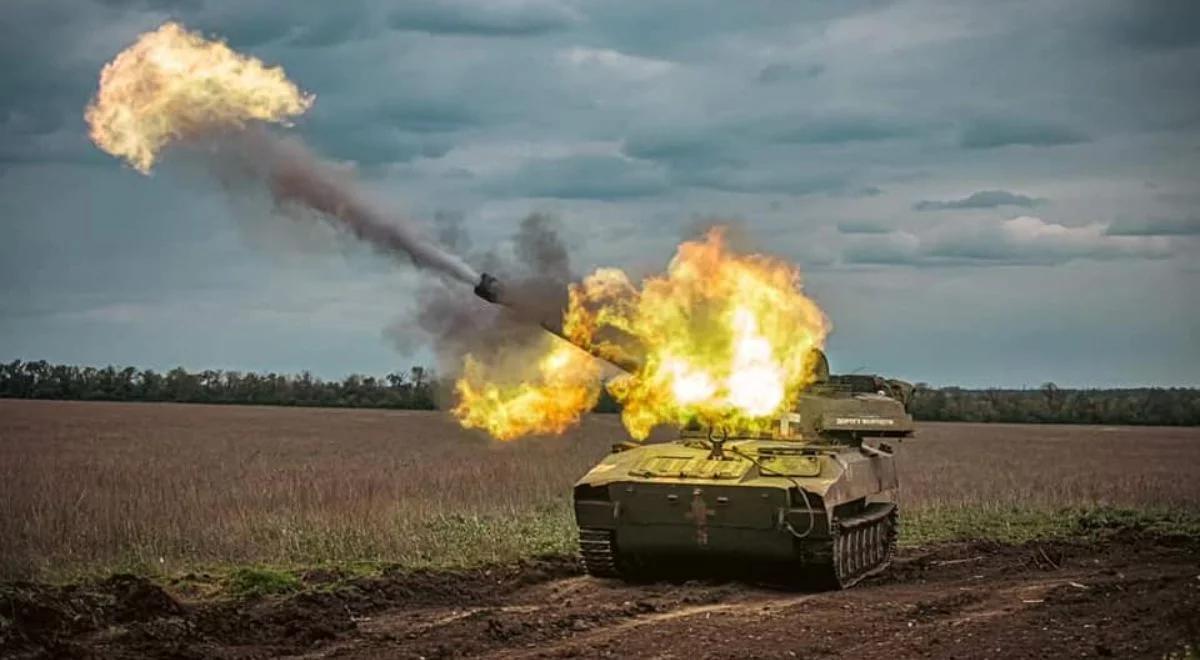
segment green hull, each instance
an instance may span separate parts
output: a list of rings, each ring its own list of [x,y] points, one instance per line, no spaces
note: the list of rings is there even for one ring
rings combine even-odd
[[[912,421],[898,401],[880,394],[828,389],[808,393],[774,437],[736,438],[716,442],[710,437],[684,437],[672,442],[631,447],[624,443],[575,484],[575,512],[584,564],[590,573],[606,577],[645,577],[706,567],[763,569],[784,580],[807,579],[826,587],[846,587],[885,568],[891,559],[899,522],[895,498],[899,486],[890,446],[865,442],[878,437],[902,437],[912,433]]]

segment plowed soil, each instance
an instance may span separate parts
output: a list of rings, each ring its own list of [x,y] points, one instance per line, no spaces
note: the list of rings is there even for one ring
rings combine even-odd
[[[582,576],[573,558],[557,557],[466,573],[408,572],[320,585],[333,576],[313,574],[303,594],[238,601],[192,602],[140,578],[120,575],[96,584],[56,587],[27,583],[4,585],[0,593],[0,655],[16,657],[415,658],[466,657],[537,658],[586,657],[729,658],[857,657],[862,658],[952,657],[1075,657],[1162,658],[1200,642],[1200,548],[1182,541],[1124,536],[1095,543],[959,544],[904,550],[888,573],[843,592],[810,593],[737,582],[654,583],[634,585]]]

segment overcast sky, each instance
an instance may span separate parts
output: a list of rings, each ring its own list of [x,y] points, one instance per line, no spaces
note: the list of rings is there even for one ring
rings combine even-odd
[[[281,231],[266,206],[230,196],[177,157],[147,178],[96,150],[87,140],[81,116],[103,64],[145,31],[173,18],[284,69],[317,103],[292,130],[330,158],[355,164],[371,192],[438,235],[434,217],[462,217],[457,247],[470,255],[503,250],[521,218],[537,210],[557,215],[578,271],[609,264],[646,272],[662,268],[679,239],[713,217],[734,221],[750,246],[796,260],[835,327],[828,346],[835,370],[868,370],[936,384],[1035,386],[1049,379],[1067,385],[1200,384],[1200,3],[1193,0],[869,1],[422,0],[333,2],[4,0],[0,34],[0,358],[147,366],[381,374],[431,359],[417,335],[401,353],[382,331],[409,308],[426,276],[343,241],[324,248],[303,234]]]

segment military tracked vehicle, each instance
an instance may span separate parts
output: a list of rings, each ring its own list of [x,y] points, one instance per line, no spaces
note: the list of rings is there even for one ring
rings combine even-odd
[[[846,588],[885,569],[893,559],[900,518],[895,498],[898,485],[893,450],[886,439],[911,436],[915,426],[905,408],[912,389],[908,383],[867,375],[830,375],[825,355],[817,350],[815,382],[801,394],[793,410],[776,420],[769,431],[748,432],[691,425],[671,442],[647,444],[622,442],[574,485],[574,507],[582,559],[589,575],[637,579],[709,567],[758,569],[774,579],[834,589]],[[488,301],[506,305],[498,282],[486,274],[474,291]],[[543,322],[543,326],[561,336],[557,328]]]
[[[828,588],[845,588],[885,569],[893,557],[899,524],[895,495],[898,486],[892,448],[885,443],[871,444],[868,439],[911,436],[914,425],[903,404],[909,390],[907,384],[871,376],[824,376],[801,396],[793,413],[783,416],[769,433],[744,434],[691,427],[672,442],[643,445],[621,444],[574,485],[574,503],[582,558],[588,573],[601,577],[650,578],[664,567],[697,566],[754,567],[776,578]]]

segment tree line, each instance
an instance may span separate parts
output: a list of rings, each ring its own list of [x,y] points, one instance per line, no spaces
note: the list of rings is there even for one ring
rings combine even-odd
[[[52,364],[45,361],[0,363],[0,398],[136,401],[413,409],[436,409],[434,394],[440,383],[421,366],[379,377],[353,374],[339,381],[319,379],[306,372],[296,375],[215,370],[191,372],[178,367],[163,373],[148,369],[109,366],[100,368]],[[942,421],[1200,426],[1200,388],[1067,389],[1048,383],[1037,389],[968,389],[917,384],[908,403],[911,414],[918,420]],[[596,409],[600,412],[616,412],[619,406],[605,391]]]
[[[1200,388],[1159,388],[1079,389],[1060,388],[1052,382],[1036,389],[966,389],[955,387],[932,388],[922,384],[916,385],[909,402],[910,411],[916,419],[930,421],[1003,422],[1016,423],[1071,423],[1078,424],[1200,426]]]
[[[215,370],[191,372],[178,367],[162,373],[149,369],[109,366],[100,368],[53,364],[43,361],[0,363],[0,397],[13,398],[167,402],[418,409],[434,409],[434,380],[422,367],[414,367],[407,372],[393,372],[381,378],[354,374],[339,381],[325,381],[306,372],[296,375]]]

